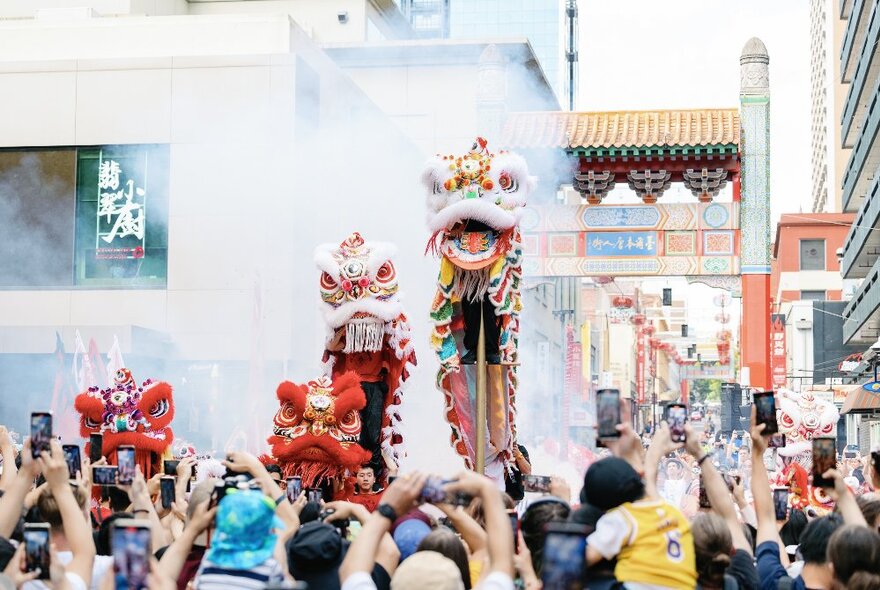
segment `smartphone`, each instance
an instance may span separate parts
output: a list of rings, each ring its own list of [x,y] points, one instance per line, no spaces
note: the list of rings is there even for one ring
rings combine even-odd
[[[69,475],[69,479],[76,479],[78,472],[81,472],[82,468],[81,453],[79,445],[68,444],[62,445],[65,461],[67,464]]]
[[[756,409],[756,424],[765,424],[765,428],[762,434],[766,436],[778,433],[778,425],[776,415],[776,410],[775,395],[773,391],[765,391],[763,392],[757,392],[753,394],[753,402]]]
[[[23,533],[25,548],[26,561],[24,571],[30,572],[41,570],[37,579],[45,580],[50,578],[50,531],[49,524],[45,523],[25,523]]]
[[[120,445],[117,449],[118,483],[121,485],[129,485],[133,482],[135,475],[135,447],[130,445]]]
[[[815,487],[833,487],[834,483],[833,480],[826,479],[821,475],[830,469],[836,468],[836,442],[834,438],[830,437],[818,437],[813,439],[812,444],[812,458],[813,462],[812,477],[812,485]]]
[[[597,393],[597,400],[598,436],[600,439],[605,438],[618,438],[620,433],[616,430],[616,426],[621,423],[620,400],[620,392],[616,389],[600,389]]]
[[[447,493],[445,502],[453,506],[458,506],[465,507],[470,506],[474,498],[468,493],[460,491]]]
[[[437,477],[432,476],[427,479],[420,493],[419,498],[420,502],[435,503],[444,503],[447,499],[447,494],[444,488],[445,484],[450,482]]]
[[[511,525],[513,537],[514,547],[515,552],[518,552],[519,547],[518,545],[519,517],[517,511],[512,509],[506,510]]]
[[[90,462],[93,464],[99,461],[103,456],[103,435],[99,433],[90,434],[89,453]]]
[[[175,478],[168,476],[163,476],[160,480],[160,493],[162,506],[167,509],[171,507],[172,503],[176,500],[175,483]]]
[[[845,451],[844,454],[844,458],[849,459],[859,458],[858,457],[858,453],[855,451]]]
[[[525,492],[549,493],[550,491],[551,478],[549,476],[529,475],[523,475],[523,484]]]
[[[541,576],[544,590],[567,590],[583,588],[586,562],[586,554],[587,536],[593,531],[587,526],[573,523],[551,522],[547,526],[543,557],[543,564]]]
[[[177,476],[177,468],[180,462],[179,460],[163,460],[163,474],[171,476]]]
[[[112,486],[117,484],[117,474],[118,470],[117,466],[98,466],[93,468],[93,481],[94,485],[105,486]]]
[[[323,499],[322,491],[317,488],[312,488],[307,490],[307,501],[311,502],[322,503]]]
[[[788,508],[789,488],[773,488],[773,502],[776,521],[785,521],[788,517]]]
[[[699,485],[699,507],[705,509],[711,509],[711,504],[709,500],[703,480],[702,476],[700,476]]]
[[[667,405],[667,421],[670,432],[671,440],[676,443],[685,442],[686,438],[685,431],[685,425],[687,421],[687,408],[684,404],[675,404]]]
[[[30,420],[30,432],[32,455],[36,459],[43,451],[50,452],[50,442],[52,438],[52,415],[48,412],[32,412]]]
[[[114,523],[111,534],[111,551],[114,561],[114,570],[115,588],[119,590],[141,590],[147,588],[147,577],[149,573],[149,560],[151,553],[151,534],[149,521],[132,519],[124,519]]]
[[[302,492],[302,480],[300,476],[293,476],[286,479],[287,487],[286,489],[288,501],[293,504]]]
[[[777,433],[770,436],[768,442],[768,448],[782,448],[786,446],[786,437],[784,433]]]

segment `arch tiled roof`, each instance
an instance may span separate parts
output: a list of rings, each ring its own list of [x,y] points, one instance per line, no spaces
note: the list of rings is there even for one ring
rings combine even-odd
[[[506,148],[559,148],[588,155],[636,155],[642,153],[711,152],[728,153],[737,151],[740,140],[740,119],[738,109],[698,109],[691,110],[618,111],[612,112],[529,112],[513,113],[508,116],[502,134],[501,144]]]

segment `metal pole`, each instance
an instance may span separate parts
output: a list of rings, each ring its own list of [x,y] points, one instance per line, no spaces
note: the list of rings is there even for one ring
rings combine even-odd
[[[476,361],[476,417],[475,421],[476,437],[476,471],[481,474],[485,474],[486,448],[487,410],[486,381],[487,371],[485,348],[485,336],[482,305],[481,304],[479,334],[478,339]]]

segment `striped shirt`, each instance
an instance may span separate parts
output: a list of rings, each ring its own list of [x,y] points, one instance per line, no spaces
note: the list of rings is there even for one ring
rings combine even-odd
[[[199,590],[220,590],[225,589],[260,590],[265,588],[270,583],[275,583],[283,581],[284,577],[282,569],[275,559],[271,557],[262,563],[250,569],[243,570],[224,568],[206,559],[203,560],[194,579],[194,589]]]

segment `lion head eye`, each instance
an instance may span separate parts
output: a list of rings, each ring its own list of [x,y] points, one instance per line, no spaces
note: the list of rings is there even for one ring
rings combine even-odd
[[[376,274],[376,280],[378,283],[387,284],[394,282],[396,278],[396,270],[391,262],[385,262],[378,270]]]
[[[321,288],[328,291],[332,291],[338,288],[338,284],[331,275],[326,272],[322,272],[320,279],[320,284]]]

